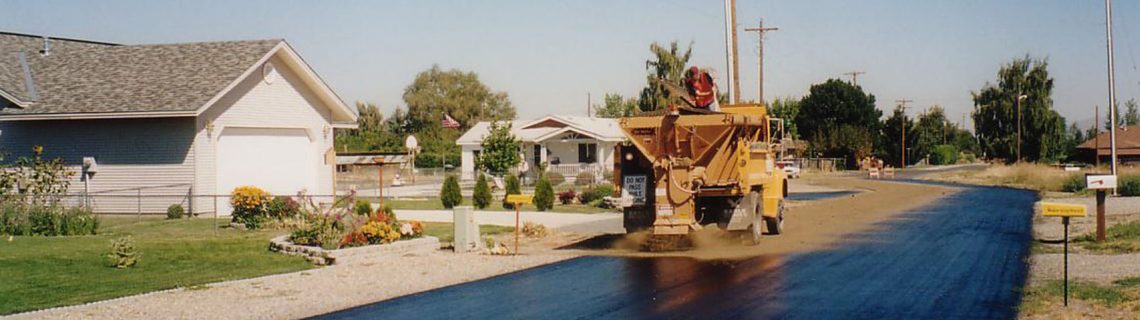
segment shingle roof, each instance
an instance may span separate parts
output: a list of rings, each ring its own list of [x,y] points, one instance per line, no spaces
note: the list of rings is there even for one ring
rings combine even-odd
[[[25,108],[5,108],[0,114],[34,114],[195,111],[219,93],[284,40],[267,40],[148,45],[120,45],[60,39],[49,39],[49,54],[45,56],[39,52],[43,44],[43,38],[24,35],[0,33],[0,89],[22,100],[30,98],[25,85],[22,68],[15,59],[19,52],[24,52],[39,99]]]
[[[525,142],[536,142],[540,140],[549,139],[550,134],[569,128],[573,130],[592,135],[606,141],[619,141],[625,137],[618,125],[617,119],[562,115],[550,115],[534,120],[512,120],[512,131],[519,140]],[[483,121],[473,126],[456,141],[458,145],[477,145],[481,143],[482,139],[489,131],[489,122]],[[555,127],[547,126],[533,126],[547,120],[552,120],[561,124]],[[530,124],[532,127],[525,127]]]
[[[1124,128],[1115,128],[1116,141],[1118,154],[1129,155],[1140,155],[1140,126],[1129,126]],[[1095,144],[1098,155],[1108,155],[1111,153],[1109,132],[1103,131],[1078,146],[1077,149],[1093,150]]]

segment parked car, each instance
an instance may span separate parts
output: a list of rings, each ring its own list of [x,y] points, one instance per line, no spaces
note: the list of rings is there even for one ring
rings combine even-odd
[[[794,179],[799,178],[802,170],[798,167],[791,161],[779,161],[777,163],[778,167],[782,169],[786,173],[788,177]]]

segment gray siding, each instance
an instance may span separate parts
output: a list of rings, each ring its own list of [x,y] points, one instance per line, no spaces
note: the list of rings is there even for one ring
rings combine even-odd
[[[29,155],[34,145],[44,145],[44,158],[61,157],[75,173],[72,179],[69,193],[75,196],[68,199],[79,204],[85,187],[81,173],[82,157],[94,156],[98,164],[98,172],[88,181],[94,210],[103,213],[134,213],[140,209],[145,213],[164,213],[167,206],[176,203],[188,206],[187,197],[190,193],[194,177],[194,155],[192,148],[195,126],[193,118],[179,118],[25,121],[0,121],[0,148],[9,155],[7,160]],[[143,197],[140,202],[135,196],[141,193]]]

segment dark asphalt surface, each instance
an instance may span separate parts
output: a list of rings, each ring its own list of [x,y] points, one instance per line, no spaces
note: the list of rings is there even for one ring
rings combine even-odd
[[[1032,209],[1036,197],[1032,192],[997,188],[971,187],[943,201],[917,209],[876,225],[878,230],[854,234],[845,241],[847,245],[828,250],[781,256],[766,256],[737,261],[699,261],[687,258],[648,258],[586,257],[381,302],[322,316],[328,319],[375,318],[398,319],[474,319],[497,318],[515,319],[674,318],[713,319],[731,318],[844,319],[1014,319],[1026,276]]]

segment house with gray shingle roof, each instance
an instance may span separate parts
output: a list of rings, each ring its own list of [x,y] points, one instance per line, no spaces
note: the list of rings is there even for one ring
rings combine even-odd
[[[567,115],[549,115],[540,118],[528,120],[516,120],[511,123],[512,134],[520,141],[522,163],[519,167],[529,175],[533,175],[533,169],[539,164],[545,164],[548,171],[564,175],[568,181],[574,181],[578,175],[584,172],[594,174],[596,181],[601,181],[606,171],[613,171],[613,151],[615,146],[625,139],[616,119]],[[467,180],[476,179],[475,163],[482,149],[482,139],[490,132],[490,122],[483,121],[476,124],[462,135],[456,142],[462,149],[460,167],[461,179]]]
[[[208,195],[226,195],[236,186],[255,185],[275,194],[332,194],[335,163],[333,152],[333,128],[355,128],[356,114],[334,93],[283,39],[144,45],[128,45],[0,32],[0,149],[12,157],[30,154],[34,145],[44,146],[44,158],[61,157],[76,173],[67,200],[91,205],[97,212],[163,212],[170,204],[181,204],[193,213],[230,213],[226,198],[211,199]],[[133,197],[142,194],[142,202]]]

